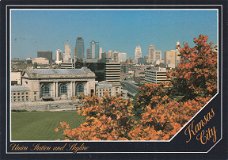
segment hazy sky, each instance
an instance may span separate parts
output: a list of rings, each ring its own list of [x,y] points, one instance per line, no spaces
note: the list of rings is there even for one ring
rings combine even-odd
[[[206,34],[213,43],[217,43],[217,10],[11,10],[11,54],[12,58],[19,58],[36,57],[37,50],[48,50],[53,51],[53,58],[55,58],[55,53],[56,49],[64,50],[64,43],[68,41],[71,46],[72,54],[73,56],[76,39],[79,36],[83,37],[85,44],[85,51],[89,46],[89,42],[92,40],[98,41],[103,50],[103,51],[114,50],[129,53],[127,54],[133,58],[135,46],[140,45],[142,49],[143,55],[147,55],[149,45],[152,44],[156,46],[156,49],[164,51],[174,49],[177,41],[184,42],[188,42],[192,45],[193,38],[198,36],[200,34]]]

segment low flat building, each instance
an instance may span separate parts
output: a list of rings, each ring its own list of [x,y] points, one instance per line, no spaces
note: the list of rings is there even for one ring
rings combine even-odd
[[[61,63],[60,66],[61,69],[74,69],[74,63],[70,62],[69,63],[65,62],[63,63]]]
[[[51,100],[70,99],[73,97],[77,96],[86,95],[91,95],[91,96],[95,94],[95,74],[89,69],[85,67],[80,68],[82,69],[33,69],[27,70],[23,76],[22,77],[22,85],[28,88],[29,88],[30,92],[29,97],[29,101],[46,100]]]
[[[103,81],[96,84],[96,94],[98,97],[102,97],[106,95],[109,96],[113,96],[113,97],[117,96],[122,95],[122,91],[121,87],[114,86],[112,83],[105,81]]]
[[[29,101],[30,93],[30,89],[27,87],[23,86],[19,86],[15,85],[16,86],[11,86],[11,102],[22,102]]]
[[[36,57],[38,58],[33,58],[32,60],[32,64],[36,64],[35,63],[39,65],[48,65],[49,64],[49,60],[47,58],[41,57]]]
[[[61,69],[74,69],[75,67],[74,68],[74,63],[70,62],[69,63],[67,62],[63,62],[65,63],[61,63],[60,66]]]
[[[148,67],[147,69],[146,67],[145,74],[145,80],[146,82],[155,83],[159,83],[169,81],[167,78],[166,68],[156,67]]]

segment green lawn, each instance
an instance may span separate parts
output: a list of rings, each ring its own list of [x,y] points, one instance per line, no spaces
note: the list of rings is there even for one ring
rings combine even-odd
[[[85,119],[85,118],[77,114],[76,111],[63,111],[61,112],[12,112],[11,116],[11,128],[12,140],[54,140],[61,139],[63,138],[61,134],[62,133],[58,133],[54,132],[54,129],[58,126],[59,122],[64,121],[68,122],[69,123],[71,127],[76,127],[80,125]]]

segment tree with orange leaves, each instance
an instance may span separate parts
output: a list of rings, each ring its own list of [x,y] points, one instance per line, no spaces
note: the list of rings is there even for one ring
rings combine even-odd
[[[173,78],[172,83],[173,83],[173,87],[171,92],[171,96],[176,95],[181,95],[184,97],[183,100],[193,99],[198,96],[206,97],[209,96],[213,96],[217,91],[217,51],[215,47],[212,43],[208,43],[208,36],[200,35],[199,37],[194,39],[195,46],[191,48],[186,42],[183,48],[180,49],[181,62],[175,70],[170,73]]]
[[[203,107],[206,102],[217,92],[217,53],[212,44],[207,42],[209,37],[201,35],[196,39],[194,39],[195,46],[191,48],[188,44],[185,44],[183,48],[180,49],[181,62],[175,70],[171,70],[169,74],[171,77],[171,82],[158,84],[148,83],[142,86],[134,101],[124,99],[120,97],[110,97],[106,96],[101,98],[95,97],[85,97],[83,101],[83,106],[79,112],[81,115],[86,116],[86,121],[76,128],[72,128],[65,122],[61,122],[59,127],[55,129],[56,132],[63,131],[64,139],[91,140],[167,140],[177,133],[183,125]]]

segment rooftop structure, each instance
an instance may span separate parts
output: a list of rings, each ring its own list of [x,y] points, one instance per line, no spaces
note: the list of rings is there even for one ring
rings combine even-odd
[[[24,76],[24,77],[31,78],[46,78],[44,79],[51,78],[72,78],[89,77],[94,77],[95,79],[95,74],[89,69],[87,67],[83,67],[80,69],[35,69],[27,70],[25,75]]]
[[[16,92],[29,91],[29,88],[25,86],[17,85],[13,85],[12,87],[11,85],[11,90],[12,92]]]

